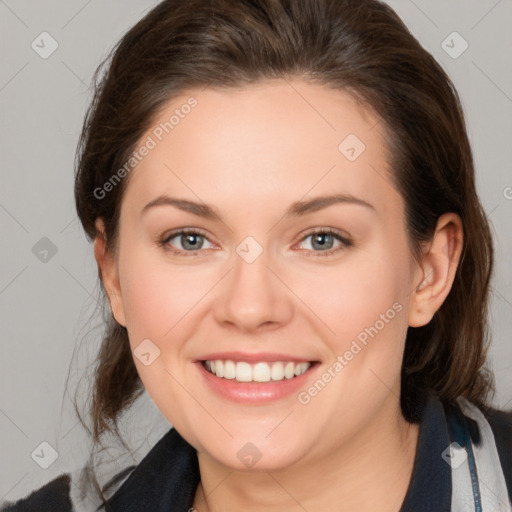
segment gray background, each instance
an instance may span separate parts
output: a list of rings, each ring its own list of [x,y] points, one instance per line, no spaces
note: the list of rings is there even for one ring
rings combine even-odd
[[[81,466],[87,454],[87,436],[78,423],[65,388],[69,372],[68,392],[72,395],[86,365],[92,362],[101,335],[97,275],[91,244],[87,242],[75,215],[73,197],[73,165],[76,143],[90,95],[89,85],[95,68],[122,34],[157,2],[148,0],[67,0],[0,0],[0,43],[2,48],[0,81],[1,135],[0,167],[1,177],[0,202],[1,241],[0,290],[2,355],[0,361],[0,499],[14,500],[62,473]],[[424,46],[432,53],[451,76],[462,98],[475,157],[479,193],[495,233],[497,265],[493,282],[493,298],[490,314],[493,342],[488,358],[497,380],[496,406],[512,408],[512,289],[511,254],[512,172],[512,70],[509,59],[512,54],[512,4],[510,0],[394,0],[389,2]],[[130,432],[141,432],[145,452],[169,426],[153,405],[149,413],[129,417]],[[47,469],[42,469],[30,455],[45,440],[58,450],[59,458]],[[45,30],[59,43],[56,51],[44,60],[30,45]],[[32,250],[45,236],[57,247],[56,255],[49,252],[44,263]],[[441,45],[451,45],[451,53],[461,51],[462,40],[448,36],[456,30],[470,46],[457,59],[449,55]],[[141,417],[149,424],[157,425],[147,439]],[[51,41],[46,39],[42,51],[49,51]]]

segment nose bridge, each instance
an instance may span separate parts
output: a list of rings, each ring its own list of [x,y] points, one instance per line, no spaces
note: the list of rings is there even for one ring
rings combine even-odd
[[[227,276],[228,284],[218,300],[217,310],[217,317],[220,322],[230,322],[245,330],[252,330],[263,324],[273,323],[280,324],[288,320],[292,311],[291,299],[284,286],[274,274],[275,270],[270,270],[274,265],[269,257],[270,251],[264,249],[262,245],[253,237],[246,237],[237,247],[232,259],[233,269]]]

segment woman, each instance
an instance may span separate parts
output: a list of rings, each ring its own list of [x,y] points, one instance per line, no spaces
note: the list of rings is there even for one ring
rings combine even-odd
[[[116,419],[145,390],[172,427],[138,465],[124,469],[106,486],[95,485],[95,467],[86,467],[75,482],[67,473],[5,510],[130,510],[217,511],[245,510],[413,511],[512,510],[512,414],[489,408],[492,379],[484,367],[487,344],[487,303],[493,256],[491,233],[475,189],[472,155],[458,97],[448,77],[388,6],[375,0],[279,0],[237,1],[173,0],[160,3],[123,37],[114,53],[85,120],[78,153],[75,192],[78,215],[93,244],[101,282],[112,313],[99,357],[92,408],[94,441],[117,429]]]

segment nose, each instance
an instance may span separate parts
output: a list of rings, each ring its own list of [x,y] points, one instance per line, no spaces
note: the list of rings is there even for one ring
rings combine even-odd
[[[236,252],[233,259],[233,267],[224,280],[223,288],[218,291],[214,309],[217,321],[222,324],[227,324],[244,332],[254,332],[281,327],[290,321],[293,315],[293,293],[284,285],[285,279],[280,274],[279,266],[274,262],[269,261],[265,250],[254,261],[246,260]]]

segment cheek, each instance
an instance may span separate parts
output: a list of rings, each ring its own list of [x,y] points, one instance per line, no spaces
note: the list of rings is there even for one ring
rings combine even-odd
[[[315,413],[310,416],[322,418],[322,411],[331,411],[332,416],[341,417],[340,421],[356,424],[363,423],[373,414],[390,392],[398,394],[402,359],[407,323],[405,299],[407,295],[407,278],[403,274],[401,262],[384,257],[370,257],[365,261],[361,260],[342,269],[333,270],[328,279],[322,279],[323,286],[318,286],[313,293],[310,287],[307,303],[327,327],[325,339],[329,351],[324,372],[320,379],[328,384],[313,384],[314,389],[305,389],[300,404],[314,402]],[[352,411],[350,419],[346,417],[346,410]]]
[[[406,287],[406,280],[402,273],[400,262],[393,263],[391,259],[384,257],[381,252],[378,257],[371,254],[364,258],[356,257],[351,261],[330,269],[323,269],[315,275],[316,283],[297,282],[293,290],[301,290],[297,294],[302,297],[310,309],[317,317],[316,324],[320,318],[333,340],[333,347],[337,352],[347,350],[347,341],[355,338],[361,333],[360,339],[364,339],[365,329],[376,324],[378,329],[382,330],[382,320],[388,326],[387,320],[394,320],[398,309],[405,309],[402,303],[403,291]]]
[[[348,263],[332,270],[318,281],[318,287],[303,288],[309,306],[328,328],[326,336],[329,352],[327,366],[331,373],[325,377],[333,383],[328,385],[329,390],[317,402],[318,407],[328,407],[335,403],[358,410],[364,402],[370,407],[370,395],[376,404],[399,384],[404,343],[407,330],[407,313],[406,300],[408,293],[408,277],[407,252],[394,251],[381,245],[380,250],[370,251],[362,258],[360,254]]]
[[[146,387],[151,387],[152,380],[166,378],[165,373],[161,371],[163,367],[172,371],[173,367],[179,360],[179,354],[182,347],[179,340],[185,337],[177,335],[186,323],[185,319],[188,311],[197,300],[197,295],[186,276],[186,272],[177,272],[164,262],[156,260],[149,250],[137,249],[135,242],[129,251],[125,251],[125,257],[120,259],[119,268],[124,309],[129,340],[137,369]],[[159,356],[147,367],[137,356],[145,346],[153,353]]]
[[[192,270],[168,265],[162,257],[157,259],[150,251],[141,249],[137,250],[135,243],[129,253],[125,251],[126,257],[120,259],[120,264],[119,268],[125,314],[132,350],[144,339],[151,339],[159,348],[164,361],[170,351],[176,352],[179,348],[179,344],[169,342],[172,338],[177,339],[175,333],[181,331],[186,323],[186,316],[200,298],[200,290],[192,284],[197,280]]]
[[[190,397],[179,384],[183,379],[180,371],[184,358],[185,342],[193,335],[193,307],[204,293],[200,287],[190,285],[198,278],[190,274],[189,269],[173,267],[161,259],[157,262],[154,255],[143,249],[137,251],[134,244],[129,254],[125,252],[126,257],[120,260],[119,268],[129,341],[137,371],[148,394],[170,422],[180,424],[181,412],[190,406]],[[149,354],[149,361],[144,362],[143,354]]]

